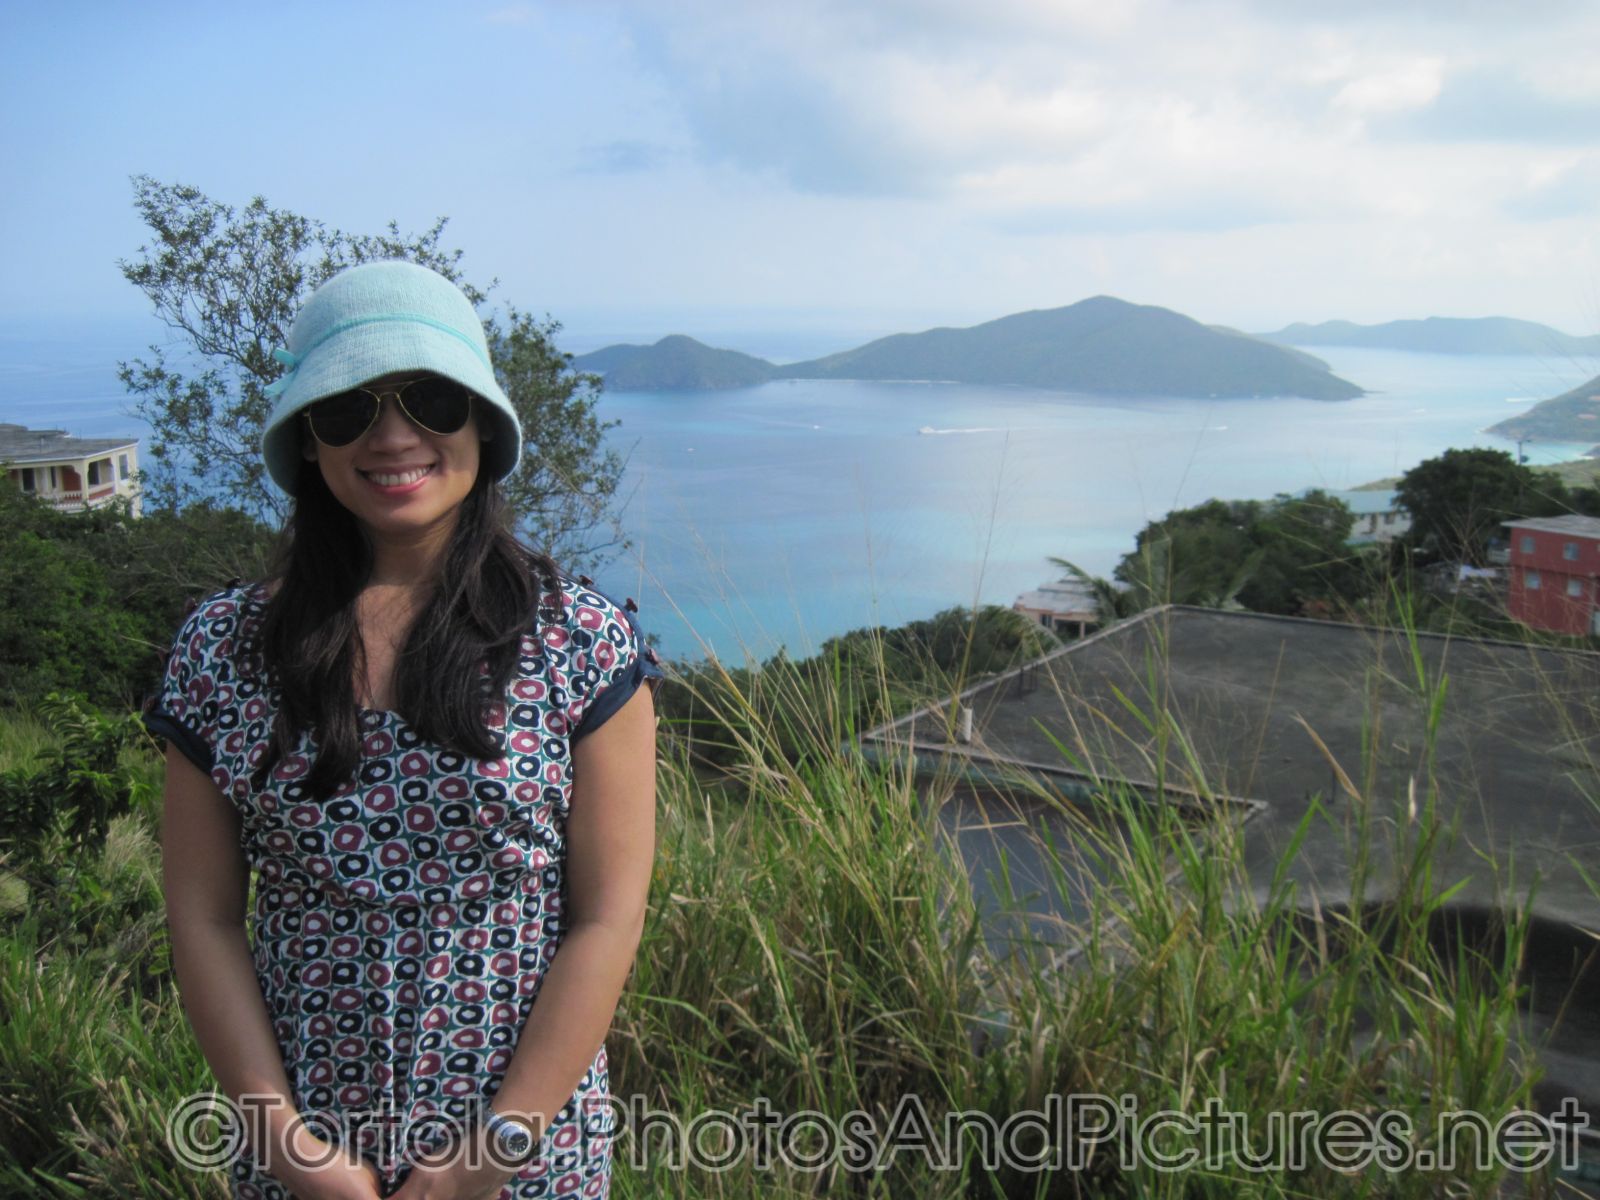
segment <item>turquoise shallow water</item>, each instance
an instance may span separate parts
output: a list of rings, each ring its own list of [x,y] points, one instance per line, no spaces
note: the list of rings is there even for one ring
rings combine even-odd
[[[725,393],[609,395],[606,416],[622,419],[615,444],[630,452],[628,528],[637,544],[609,573],[641,599],[646,620],[669,653],[767,654],[781,642],[800,655],[837,632],[869,624],[898,624],[958,603],[1004,603],[1057,574],[1045,560],[1054,554],[1107,574],[1147,520],[1212,497],[1263,498],[1312,486],[1340,489],[1396,474],[1450,446],[1509,444],[1478,432],[1534,400],[1564,391],[1594,372],[1592,365],[1517,358],[1465,358],[1340,350],[1323,356],[1343,375],[1374,391],[1355,401],[1116,399],[965,385],[791,381]],[[1556,461],[1588,447],[1543,445],[1529,448],[1530,461]]]
[[[1054,554],[1107,574],[1147,520],[1213,496],[1260,498],[1313,486],[1344,488],[1400,472],[1450,446],[1508,444],[1478,432],[1531,402],[1566,390],[1596,373],[1595,363],[1522,358],[1472,358],[1335,349],[1320,354],[1340,374],[1373,391],[1355,401],[1115,399],[968,385],[790,381],[721,393],[607,394],[601,414],[623,423],[609,436],[628,457],[623,525],[635,545],[597,574],[609,592],[638,598],[643,624],[668,656],[765,657],[782,644],[799,656],[828,637],[867,624],[899,624],[956,604],[1003,603],[1057,574],[1045,560]],[[60,427],[87,436],[143,432],[125,409],[113,364],[141,346],[122,332],[48,338],[0,332],[0,420]],[[1588,446],[1529,446],[1534,462],[1571,457]]]

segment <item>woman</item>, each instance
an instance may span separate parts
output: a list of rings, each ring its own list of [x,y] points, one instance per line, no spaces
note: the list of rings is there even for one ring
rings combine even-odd
[[[148,725],[169,740],[163,840],[165,887],[175,969],[192,1027],[221,1087],[244,1116],[245,1138],[231,1169],[235,1196],[255,1198],[442,1200],[607,1194],[612,1130],[604,1036],[640,938],[653,853],[655,664],[624,608],[514,541],[495,484],[518,465],[522,434],[510,402],[494,378],[483,330],[468,299],[444,277],[412,263],[376,262],[348,269],[320,286],[296,317],[263,446],[268,473],[295,499],[275,579],[226,590],[200,603],[180,633]],[[244,936],[245,899],[251,870],[258,874],[252,940]]]

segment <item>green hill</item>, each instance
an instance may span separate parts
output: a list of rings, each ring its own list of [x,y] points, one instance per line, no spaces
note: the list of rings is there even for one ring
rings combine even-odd
[[[1542,440],[1572,442],[1593,441],[1600,433],[1600,375],[1568,392],[1543,401],[1491,427],[1488,431],[1512,439],[1523,438]]]
[[[939,328],[916,334],[897,334],[839,354],[774,369],[774,378],[916,380],[1015,385],[1107,395],[1238,396],[1294,396],[1332,400],[1360,396],[1364,390],[1332,374],[1326,365],[1308,355],[1234,331],[1208,327],[1171,310],[1099,296],[1063,308],[1025,312],[968,328]]]
[[[603,375],[606,388],[613,391],[708,390],[753,386],[772,378],[774,367],[765,360],[730,350],[715,349],[684,335],[670,335],[649,346],[618,344],[574,358],[574,368]]]
[[[1420,320],[1403,320],[1365,326],[1346,321],[1329,321],[1314,325],[1295,323],[1275,332],[1257,335],[1267,341],[1294,346],[1343,346],[1388,349],[1455,355],[1481,354],[1555,356],[1600,354],[1600,336],[1574,337],[1542,324],[1502,317],[1470,319],[1431,317]]]

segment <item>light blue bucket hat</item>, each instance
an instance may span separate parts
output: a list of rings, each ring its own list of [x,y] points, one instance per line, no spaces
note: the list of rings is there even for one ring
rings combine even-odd
[[[287,348],[273,351],[288,370],[264,391],[276,400],[262,438],[262,450],[269,475],[285,492],[294,495],[302,462],[296,417],[308,404],[394,372],[431,371],[462,384],[487,402],[478,409],[480,421],[489,420],[491,437],[481,446],[480,469],[497,481],[514,471],[521,457],[522,431],[511,402],[495,378],[483,326],[468,298],[454,283],[428,268],[406,261],[375,261],[351,267],[326,280],[309,296],[293,323]]]

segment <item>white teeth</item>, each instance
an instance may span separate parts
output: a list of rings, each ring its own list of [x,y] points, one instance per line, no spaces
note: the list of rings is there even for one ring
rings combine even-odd
[[[374,472],[366,472],[367,477],[375,483],[381,486],[401,486],[412,483],[422,478],[431,471],[432,466],[416,468],[406,472],[398,474]]]

